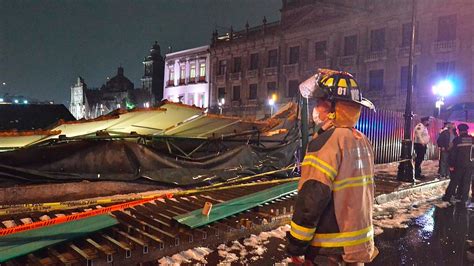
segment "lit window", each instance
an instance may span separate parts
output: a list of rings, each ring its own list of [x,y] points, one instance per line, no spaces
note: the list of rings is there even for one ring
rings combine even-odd
[[[206,66],[205,62],[201,62],[199,65],[199,72],[200,70],[199,75],[200,75],[199,77],[199,81],[205,81],[206,77]]]
[[[196,77],[196,68],[195,64],[191,64],[190,69],[190,78],[193,79]]]
[[[180,84],[184,84],[185,82],[185,65],[181,65],[180,68]]]

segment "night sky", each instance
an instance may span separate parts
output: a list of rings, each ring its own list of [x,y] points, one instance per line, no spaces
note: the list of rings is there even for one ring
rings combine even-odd
[[[155,40],[159,42],[163,55],[168,52],[168,47],[172,46],[174,51],[186,49],[208,44],[216,27],[221,35],[232,24],[235,30],[243,29],[247,20],[251,27],[260,24],[264,15],[270,23],[279,19],[280,0],[114,0],[58,0],[54,1],[42,0],[0,0],[0,95],[7,93],[21,95],[42,100],[53,100],[57,103],[69,104],[70,88],[79,75],[84,78],[89,87],[99,87],[106,81],[106,77],[115,76],[118,66],[123,65],[126,75],[137,87],[141,87],[140,78],[143,73],[142,62]]]

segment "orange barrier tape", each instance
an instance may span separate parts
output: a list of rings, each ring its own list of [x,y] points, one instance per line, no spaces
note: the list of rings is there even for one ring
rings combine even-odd
[[[35,229],[47,226],[68,222],[102,214],[110,213],[111,212],[128,208],[143,204],[160,198],[172,198],[174,194],[166,194],[147,199],[145,199],[128,202],[98,209],[93,210],[70,215],[59,217],[44,221],[40,221],[22,225],[10,228],[0,229],[0,236],[4,236],[21,232]]]

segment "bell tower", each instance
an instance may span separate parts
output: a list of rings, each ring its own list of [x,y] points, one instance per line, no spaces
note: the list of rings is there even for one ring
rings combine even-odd
[[[150,55],[144,58],[143,64],[144,66],[144,74],[141,79],[142,85],[142,89],[148,90],[150,94],[153,95],[153,102],[156,103],[161,101],[163,97],[164,68],[164,59],[161,54],[161,50],[159,45],[155,40],[155,43],[150,51]]]

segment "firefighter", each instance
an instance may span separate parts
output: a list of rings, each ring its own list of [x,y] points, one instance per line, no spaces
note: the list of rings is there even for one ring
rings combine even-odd
[[[361,264],[372,261],[378,252],[374,245],[374,233],[372,223],[372,212],[374,196],[374,158],[372,146],[366,136],[354,128],[361,111],[361,107],[375,108],[371,102],[362,97],[357,82],[350,73],[326,70],[319,70],[317,74],[301,84],[300,89],[302,96],[307,98],[314,97],[318,99],[317,108],[327,109],[319,114],[326,114],[332,121],[332,126],[311,140],[308,146],[307,153],[302,164],[302,175],[298,185],[298,195],[291,223],[291,229],[287,236],[288,242],[287,251],[294,258],[294,262],[299,263],[297,256],[305,255],[305,263],[311,265],[315,264],[328,265],[344,263],[353,264]]]
[[[473,157],[472,151],[474,142],[474,138],[468,134],[469,126],[463,123],[458,125],[459,135],[458,137],[454,138],[449,160],[449,165],[452,170],[454,167],[454,178],[450,182],[442,199],[445,201],[449,201],[457,189],[456,197],[459,199],[461,204],[469,205],[469,193],[471,181],[471,176],[473,172]]]

